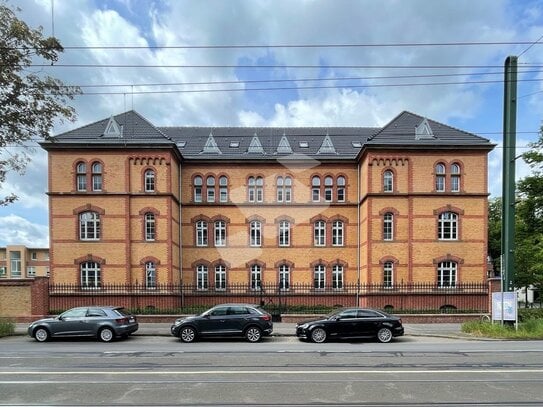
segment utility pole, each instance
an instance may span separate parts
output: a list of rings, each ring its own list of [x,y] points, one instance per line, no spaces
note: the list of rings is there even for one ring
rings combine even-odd
[[[515,252],[515,174],[516,136],[517,90],[517,62],[518,58],[515,56],[508,56],[505,62],[504,93],[503,140],[503,167],[502,190],[502,217],[501,246],[504,275],[502,277],[503,284],[502,291],[513,291],[513,283],[515,272],[514,256]]]

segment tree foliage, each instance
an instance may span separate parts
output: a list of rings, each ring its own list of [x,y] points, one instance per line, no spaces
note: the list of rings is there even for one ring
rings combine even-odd
[[[66,86],[61,81],[41,72],[32,70],[32,64],[38,60],[46,61],[52,65],[57,61],[63,48],[56,38],[43,36],[41,27],[34,29],[18,18],[15,12],[4,0],[0,0],[0,188],[10,170],[23,173],[29,160],[28,147],[31,141],[51,138],[50,132],[56,121],[75,120],[75,110],[68,104],[75,94],[80,92],[79,88]],[[1,193],[0,198],[0,206],[7,205],[16,199],[16,195]]]

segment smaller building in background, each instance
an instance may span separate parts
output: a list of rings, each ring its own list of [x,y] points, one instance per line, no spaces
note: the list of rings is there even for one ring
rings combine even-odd
[[[5,247],[0,247],[0,279],[33,278],[37,276],[49,276],[49,248],[29,248],[23,245],[9,245]]]

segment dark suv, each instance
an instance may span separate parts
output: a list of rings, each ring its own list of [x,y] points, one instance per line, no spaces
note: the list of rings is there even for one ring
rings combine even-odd
[[[223,304],[212,307],[200,315],[177,319],[171,327],[171,334],[179,338],[184,342],[193,342],[197,337],[226,336],[237,336],[244,337],[250,342],[257,342],[261,339],[263,335],[270,335],[273,330],[273,324],[271,315],[258,306],[246,304]]]

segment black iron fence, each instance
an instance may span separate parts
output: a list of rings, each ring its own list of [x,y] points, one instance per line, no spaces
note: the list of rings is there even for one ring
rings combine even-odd
[[[158,284],[153,287],[137,284],[104,284],[99,287],[88,287],[70,284],[55,284],[49,286],[50,310],[56,312],[76,306],[89,305],[117,305],[124,306],[137,313],[148,314],[170,314],[193,313],[219,303],[234,302],[259,304],[274,314],[289,313],[323,313],[337,307],[364,306],[388,310],[395,312],[446,312],[451,311],[484,312],[488,311],[488,303],[489,289],[487,283],[466,283],[445,287],[432,283],[404,283],[391,286],[380,284],[345,284],[340,287],[316,287],[312,284],[298,283],[285,287],[278,284],[267,283],[257,287],[244,284],[230,284],[224,287],[202,287],[191,284]]]

